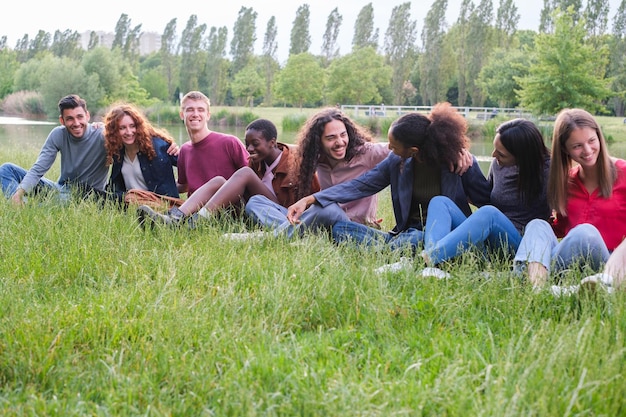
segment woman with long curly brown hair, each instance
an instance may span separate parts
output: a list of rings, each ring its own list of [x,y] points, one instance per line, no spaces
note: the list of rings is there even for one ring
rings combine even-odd
[[[179,194],[173,168],[177,163],[178,147],[170,134],[165,130],[154,127],[136,107],[130,104],[119,104],[112,107],[107,113],[104,120],[105,130],[106,166],[112,165],[111,174],[108,185],[108,190],[114,193],[116,197],[121,200],[126,192],[131,189],[138,189],[178,198]]]
[[[426,222],[428,204],[431,198],[438,195],[447,195],[468,217],[471,212],[469,203],[479,206],[489,203],[490,186],[473,156],[473,165],[461,175],[455,172],[454,167],[468,149],[467,120],[447,103],[440,103],[434,107],[429,115],[414,112],[403,115],[392,123],[388,135],[390,153],[387,158],[370,171],[352,180],[303,198],[288,209],[288,219],[293,224],[297,223],[301,214],[314,204],[323,207],[336,203],[345,203],[375,194],[390,186],[396,225],[393,230],[387,233],[352,221],[337,221],[332,228],[333,238],[338,242],[349,241],[368,245],[379,240],[394,247],[409,245],[414,249],[423,241],[423,229]]]

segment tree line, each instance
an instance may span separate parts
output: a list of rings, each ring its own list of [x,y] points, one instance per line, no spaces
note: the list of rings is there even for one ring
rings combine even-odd
[[[93,108],[102,108],[117,100],[127,100],[146,106],[158,103],[176,103],[181,93],[201,89],[218,105],[250,105],[308,107],[341,104],[431,105],[446,100],[457,106],[476,106],[521,107],[539,114],[553,114],[565,107],[583,107],[592,112],[623,116],[626,97],[626,0],[622,0],[614,16],[610,18],[608,0],[588,0],[584,8],[581,0],[544,0],[538,31],[518,30],[520,16],[513,0],[500,0],[495,10],[492,0],[462,0],[457,20],[449,25],[445,18],[448,0],[434,0],[421,27],[410,15],[411,1],[394,7],[382,40],[378,29],[374,27],[374,8],[370,2],[361,9],[354,24],[351,52],[340,54],[337,41],[344,19],[336,7],[328,16],[320,55],[311,53],[310,6],[304,3],[297,9],[290,35],[289,57],[282,66],[277,59],[277,30],[275,16],[269,19],[265,28],[262,51],[255,51],[257,14],[252,7],[241,7],[230,36],[226,26],[208,28],[192,14],[178,38],[176,18],[168,22],[161,36],[161,49],[145,56],[139,55],[140,24],[134,26],[126,14],[121,15],[116,25],[114,40],[110,48],[98,44],[98,38],[93,31],[86,50],[82,48],[78,32],[68,30],[49,33],[40,30],[33,40],[26,35],[12,49],[7,45],[6,36],[0,37],[0,97],[5,105],[16,93],[55,116],[57,99],[71,91],[84,96]]]

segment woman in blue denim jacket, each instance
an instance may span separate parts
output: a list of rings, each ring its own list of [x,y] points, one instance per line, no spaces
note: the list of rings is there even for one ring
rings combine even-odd
[[[139,110],[129,104],[122,104],[112,108],[105,117],[105,141],[107,165],[112,165],[111,173],[107,188],[120,202],[127,190],[134,189],[139,189],[153,192],[157,194],[178,198],[179,194],[173,168],[177,165],[178,146],[167,131],[152,126]]]
[[[288,219],[295,224],[301,213],[313,203],[325,207],[333,203],[344,203],[375,194],[390,186],[396,225],[390,232],[385,232],[353,222],[339,221],[332,226],[332,235],[336,242],[351,241],[361,244],[384,243],[395,249],[409,244],[414,251],[423,240],[423,229],[426,222],[428,204],[431,198],[437,195],[447,195],[468,217],[471,212],[470,203],[479,207],[489,203],[490,186],[474,157],[472,166],[461,176],[450,168],[459,160],[459,156],[468,150],[469,140],[466,135],[468,122],[448,103],[437,104],[428,116],[418,113],[408,113],[393,122],[388,132],[389,148],[392,152],[374,168],[357,178],[303,198],[288,209]]]

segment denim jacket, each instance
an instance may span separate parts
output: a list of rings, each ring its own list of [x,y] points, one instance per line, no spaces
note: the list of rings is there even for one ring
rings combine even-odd
[[[391,152],[387,157],[371,170],[352,180],[331,187],[314,194],[318,203],[324,207],[335,202],[342,203],[351,201],[377,193],[390,185],[392,202],[396,224],[391,233],[399,233],[412,227],[421,230],[423,225],[409,224],[414,179],[412,158],[406,159],[403,171],[401,165],[402,158]],[[441,194],[447,196],[454,201],[467,217],[471,214],[470,203],[478,207],[489,203],[491,187],[481,170],[475,157],[473,157],[473,165],[461,176],[452,172],[445,166],[441,166]]]
[[[152,160],[149,160],[146,155],[140,152],[137,155],[145,182],[149,191],[172,197],[179,197],[176,181],[174,177],[174,172],[173,167],[177,165],[177,156],[172,156],[167,153],[170,144],[161,138],[153,137],[152,142],[156,155]],[[108,184],[108,190],[114,193],[119,200],[127,190],[121,171],[124,160],[125,151],[123,147],[120,152],[120,157],[118,161],[115,157],[112,166],[110,178]]]

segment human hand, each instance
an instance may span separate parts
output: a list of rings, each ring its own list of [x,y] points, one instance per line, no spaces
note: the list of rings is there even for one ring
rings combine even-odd
[[[11,198],[13,205],[18,207],[22,207],[24,204],[23,198],[25,194],[24,190],[20,188],[18,188]]]
[[[179,147],[174,141],[172,144],[171,142],[169,149],[168,147],[167,153],[172,156],[178,156],[179,152]]]
[[[294,225],[300,223],[299,219],[303,212],[311,205],[315,198],[311,196],[307,196],[299,200],[295,203],[288,207],[287,214],[287,218],[290,223]]]
[[[468,150],[464,148],[461,152],[459,156],[459,160],[454,164],[450,164],[449,169],[450,171],[455,173],[459,175],[463,175],[473,164],[473,159],[472,155]]]

